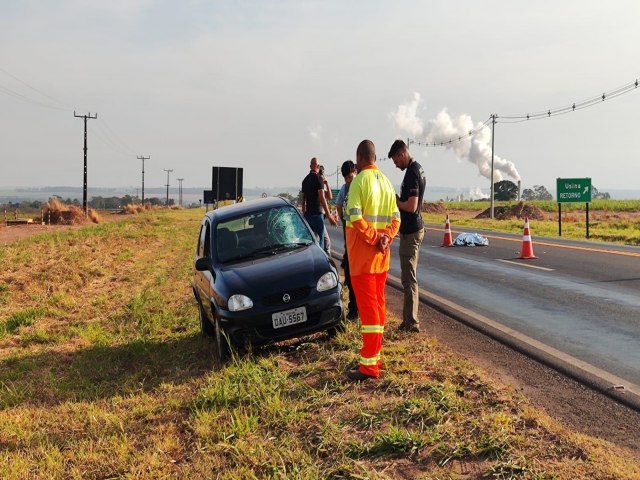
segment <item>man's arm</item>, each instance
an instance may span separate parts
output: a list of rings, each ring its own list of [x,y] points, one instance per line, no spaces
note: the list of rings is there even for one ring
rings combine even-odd
[[[398,208],[402,211],[412,213],[416,212],[419,206],[418,202],[420,190],[420,177],[411,169],[407,171],[404,180],[404,185],[407,198],[405,201],[401,201],[399,197],[396,196]]]
[[[335,201],[336,207],[338,214],[339,219],[344,223],[344,211],[346,207],[345,196],[346,189],[346,185],[343,185],[340,190],[337,196]]]
[[[302,193],[301,198],[301,208],[303,215],[306,214],[306,201],[304,193]]]
[[[402,201],[397,197],[397,205],[399,209],[403,211],[412,213],[417,211],[418,205],[418,196],[410,196],[406,201]]]
[[[323,176],[323,187],[325,190],[327,194],[326,198],[329,200],[330,200],[333,198],[333,194],[327,180]]]
[[[337,222],[336,221],[331,214],[324,193],[324,188],[320,190],[318,190],[318,195],[321,203],[324,209],[326,216],[329,221],[333,226],[337,226]]]

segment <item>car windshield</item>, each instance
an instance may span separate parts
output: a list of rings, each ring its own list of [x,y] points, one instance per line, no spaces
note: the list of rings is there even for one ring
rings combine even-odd
[[[309,245],[314,241],[310,231],[295,208],[290,206],[283,206],[254,212],[218,223],[214,233],[214,244],[218,261],[223,263],[265,255],[272,255],[286,250],[299,248]]]

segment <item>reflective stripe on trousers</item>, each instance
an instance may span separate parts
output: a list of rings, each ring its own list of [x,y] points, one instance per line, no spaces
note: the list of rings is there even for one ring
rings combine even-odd
[[[387,272],[375,274],[366,274],[351,276],[351,282],[355,292],[361,324],[362,344],[359,362],[359,371],[370,376],[380,376],[382,340],[386,315],[385,290]]]

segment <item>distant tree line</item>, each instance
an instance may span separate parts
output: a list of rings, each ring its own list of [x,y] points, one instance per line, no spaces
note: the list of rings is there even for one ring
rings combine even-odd
[[[94,196],[88,202],[88,207],[94,209],[119,209],[130,204],[141,204],[140,198],[130,195],[126,195],[122,197],[110,197]],[[47,202],[38,200],[32,201],[23,200],[19,202],[7,202],[0,205],[0,210],[27,212],[39,211]],[[68,205],[72,205],[82,208],[82,202],[76,198],[72,199],[70,198],[64,199],[59,196],[53,196],[56,200]],[[162,206],[166,204],[166,198],[150,197],[152,198],[145,198],[145,204],[153,206]],[[169,199],[169,206],[176,204],[173,199]]]
[[[544,186],[540,185],[534,185],[532,189],[527,188],[523,190],[522,195],[522,199],[527,201],[540,200],[553,200],[553,196]]]

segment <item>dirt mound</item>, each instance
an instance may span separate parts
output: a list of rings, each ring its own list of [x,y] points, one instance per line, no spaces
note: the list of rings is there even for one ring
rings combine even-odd
[[[80,207],[65,204],[54,198],[45,203],[43,207],[43,216],[45,223],[61,225],[80,225],[88,223],[100,223],[102,218],[92,209],[88,209],[88,216],[85,218],[83,211]]]
[[[518,204],[510,206],[498,206],[494,207],[494,218],[500,220],[507,220],[516,218],[518,219],[522,219],[526,217],[533,220],[545,220],[545,213],[539,208],[533,205],[528,205],[521,201]],[[488,208],[475,217],[477,219],[486,218],[490,218],[490,208]]]
[[[437,213],[446,214],[447,210],[443,202],[423,202],[422,208],[422,212],[429,213]]]

